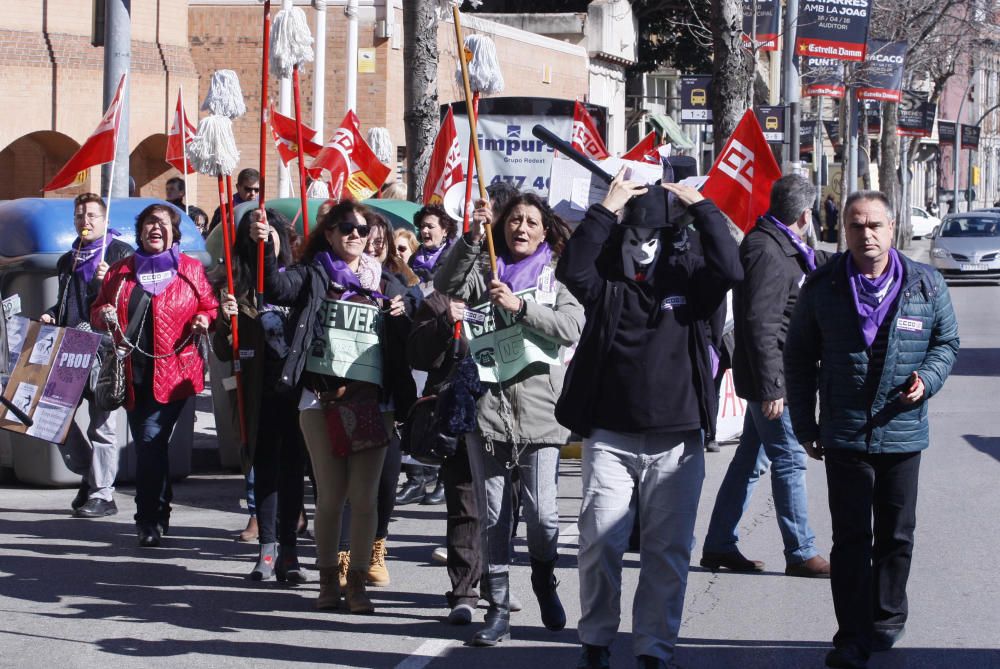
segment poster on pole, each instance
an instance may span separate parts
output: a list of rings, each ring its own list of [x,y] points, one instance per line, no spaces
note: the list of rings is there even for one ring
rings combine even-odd
[[[710,124],[714,121],[711,106],[711,85],[712,77],[707,75],[700,75],[696,76],[684,76],[680,77],[681,89],[681,124]]]
[[[914,137],[928,137],[932,135],[937,105],[929,101],[929,93],[925,92],[905,90],[898,110],[897,134],[901,136]]]
[[[955,122],[953,121],[937,120],[939,144],[953,146],[955,141],[956,135]]]
[[[828,58],[808,57],[799,58],[800,68],[800,78],[803,96],[824,96],[834,98],[843,98],[845,93],[845,85],[843,75],[844,67],[842,61]]]
[[[980,127],[976,126],[963,124],[961,127],[961,149],[979,150],[980,131]]]
[[[800,159],[810,155],[814,152],[815,135],[817,120],[801,120],[799,126],[799,135]]]
[[[780,30],[780,4],[775,0],[756,0],[756,43],[759,51],[778,51],[778,37]],[[743,46],[749,46],[754,32],[753,8],[754,0],[743,0]]]
[[[370,304],[338,300],[324,299],[317,316],[317,331],[306,361],[306,370],[314,373],[382,385],[382,370],[383,364],[380,340],[382,329],[382,316],[379,308]]]
[[[863,65],[858,68],[857,77],[859,84],[857,91],[858,99],[897,102],[901,101],[905,58],[907,47],[906,41],[892,42],[874,39],[869,42],[867,55]]]
[[[860,61],[865,60],[871,4],[871,0],[805,0],[800,6],[798,19],[795,52],[799,57],[821,57],[839,60]]]
[[[755,113],[759,123],[763,131],[764,136],[768,143],[782,144],[785,140],[785,106],[760,106],[755,108]]]
[[[0,408],[0,428],[57,443],[64,443],[87,383],[102,339],[102,335],[71,328],[62,328],[15,317],[8,325],[8,340],[12,358],[17,357],[3,396],[32,419],[33,423],[29,428],[5,408]]]
[[[871,136],[876,136],[881,134],[881,113],[880,102],[876,100],[866,100],[857,106],[858,114],[858,126],[859,130],[866,131]]]

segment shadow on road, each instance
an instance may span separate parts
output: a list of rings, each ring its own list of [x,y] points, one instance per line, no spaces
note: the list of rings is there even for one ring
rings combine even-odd
[[[1000,376],[1000,348],[961,348],[951,373],[952,376]]]
[[[964,439],[977,450],[990,456],[1000,461],[1000,437],[995,437],[979,435],[963,435]]]

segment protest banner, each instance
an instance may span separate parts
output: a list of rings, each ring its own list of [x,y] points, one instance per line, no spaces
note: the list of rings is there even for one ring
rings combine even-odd
[[[480,380],[486,383],[505,383],[516,377],[531,365],[561,365],[560,344],[515,321],[515,315],[490,303],[486,303],[466,310],[464,321],[465,334],[469,342],[470,352],[477,366]],[[518,292],[514,294],[527,302],[553,305],[555,300],[556,289],[553,269],[545,268],[539,277],[535,288]]]
[[[710,101],[712,77],[707,75],[700,75],[696,76],[680,76],[681,90],[681,124],[710,124],[714,121]]]
[[[906,41],[892,42],[874,39],[869,42],[867,54],[863,65],[858,68],[857,75],[858,83],[857,94],[858,100],[871,100],[897,102],[901,101],[905,57],[907,46]]]
[[[780,22],[780,4],[775,0],[748,0],[743,0],[743,46],[749,46],[751,42],[751,37],[754,32],[754,22],[756,24],[755,39],[759,51],[778,51],[778,38]],[[753,17],[754,5],[756,3],[756,22]]]
[[[800,6],[798,19],[795,52],[800,57],[812,56],[851,61],[861,61],[865,59],[871,4],[871,0],[808,0]]]
[[[324,299],[317,315],[317,333],[307,357],[306,370],[314,373],[382,385],[382,372],[383,364],[380,337],[382,329],[382,317],[379,307],[363,303]]]
[[[929,101],[929,94],[925,92],[905,90],[898,111],[897,134],[901,136],[918,137],[930,137],[933,131],[937,105]]]
[[[87,383],[102,337],[95,333],[43,324],[18,317],[8,321],[8,344],[12,366],[10,378],[4,390],[4,397],[33,420],[31,427],[26,426],[6,409],[0,409],[0,428],[57,443],[64,442]]]

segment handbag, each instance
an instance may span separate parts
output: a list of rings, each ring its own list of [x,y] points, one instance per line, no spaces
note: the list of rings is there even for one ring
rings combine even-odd
[[[362,382],[353,382],[336,390],[317,393],[324,415],[333,455],[337,457],[345,457],[368,450],[387,447],[390,439],[379,404],[378,385]]]
[[[141,317],[130,320],[124,334],[122,343],[115,346],[112,352],[103,358],[94,388],[94,403],[100,411],[111,412],[123,406],[126,400],[126,385],[125,360],[129,357],[134,347],[129,339],[135,336],[142,321]],[[149,294],[144,292],[134,313],[139,314],[143,313],[149,302]]]
[[[458,438],[442,429],[439,401],[438,395],[428,395],[417,400],[412,407],[401,430],[401,451],[408,454],[423,465],[441,465],[444,459],[456,454]]]

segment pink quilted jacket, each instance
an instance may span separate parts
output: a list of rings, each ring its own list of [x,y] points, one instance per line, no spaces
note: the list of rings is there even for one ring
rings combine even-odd
[[[154,330],[154,355],[169,354],[188,337],[192,319],[199,314],[204,315],[211,325],[216,316],[218,304],[201,263],[185,254],[181,254],[178,275],[165,291],[151,299],[152,311],[144,327],[152,323]],[[153,393],[156,401],[163,404],[185,399],[202,391],[204,387],[204,370],[203,361],[192,338],[177,354],[154,360]],[[130,256],[110,266],[91,311],[91,323],[95,329],[107,330],[106,325],[100,315],[101,307],[112,303],[116,308],[120,327],[117,337],[128,327],[127,309],[133,289],[138,285],[134,270],[134,258]],[[135,405],[130,357],[126,360],[127,394],[126,409],[131,410]]]

